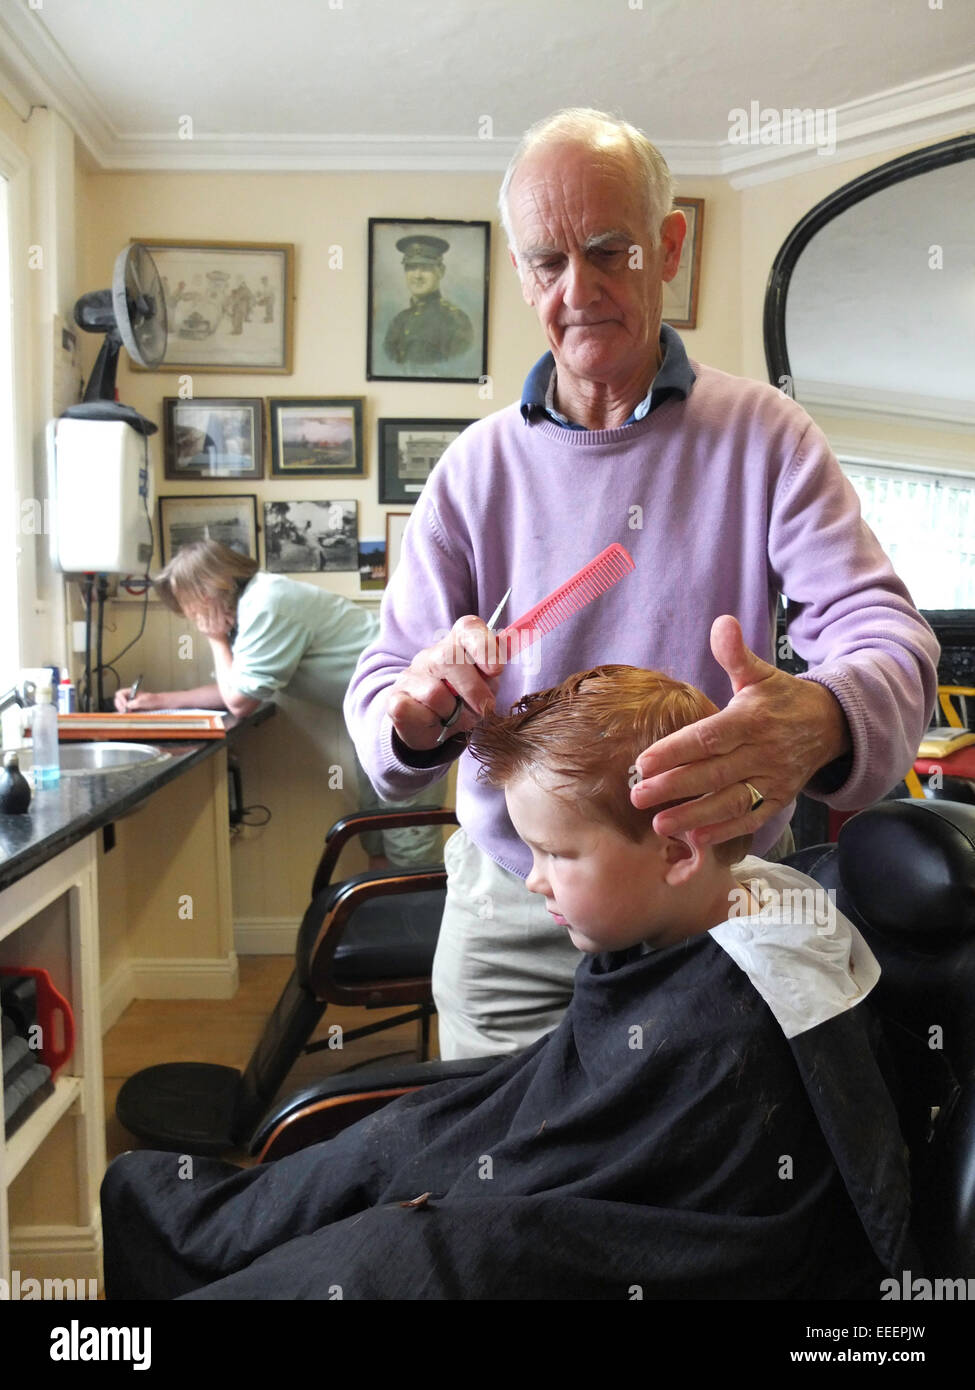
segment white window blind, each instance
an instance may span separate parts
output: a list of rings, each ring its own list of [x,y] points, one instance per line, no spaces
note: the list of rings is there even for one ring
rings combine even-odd
[[[975,473],[970,480],[964,476],[866,464],[844,458],[842,466],[860,498],[864,519],[875,533],[901,579],[905,582],[917,607],[924,609],[975,608]]]

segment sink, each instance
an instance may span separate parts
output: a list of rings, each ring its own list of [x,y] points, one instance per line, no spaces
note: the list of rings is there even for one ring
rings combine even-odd
[[[150,745],[132,742],[81,742],[77,743],[61,743],[59,747],[61,776],[75,776],[115,771],[133,766],[165,761],[171,757],[170,753]],[[32,752],[30,748],[17,749],[21,771],[26,773],[32,766]],[[2,755],[11,750],[3,749],[0,753],[0,764]]]

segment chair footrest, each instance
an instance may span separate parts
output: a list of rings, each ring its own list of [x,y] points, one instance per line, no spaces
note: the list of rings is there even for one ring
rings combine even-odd
[[[234,1124],[241,1084],[241,1073],[235,1069],[208,1063],[170,1063],[147,1068],[128,1079],[120,1089],[116,1104],[116,1115],[122,1125],[135,1136],[161,1149],[213,1156],[236,1147]]]

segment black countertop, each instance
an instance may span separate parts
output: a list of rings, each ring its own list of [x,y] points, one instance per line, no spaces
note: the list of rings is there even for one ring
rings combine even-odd
[[[232,746],[242,730],[263,722],[274,713],[274,704],[268,704],[241,718],[226,717],[226,737],[193,741],[166,740],[152,745],[171,755],[163,760],[109,771],[62,776],[56,786],[34,789],[28,813],[21,815],[0,815],[0,892],[93,832],[135,809],[156,791],[228,745]]]

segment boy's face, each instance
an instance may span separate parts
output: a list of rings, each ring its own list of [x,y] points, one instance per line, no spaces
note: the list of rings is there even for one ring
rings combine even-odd
[[[683,859],[687,851],[677,842],[650,834],[640,843],[633,842],[609,824],[585,817],[566,800],[549,789],[554,781],[541,774],[541,783],[531,776],[521,776],[506,785],[505,792],[510,818],[519,836],[533,852],[533,866],[526,882],[528,890],[542,895],[555,921],[565,927],[576,948],[588,953],[622,950],[644,941],[661,947],[688,935],[673,912],[681,896],[666,879],[675,859]]]

